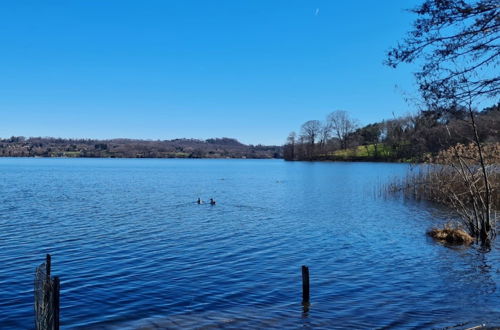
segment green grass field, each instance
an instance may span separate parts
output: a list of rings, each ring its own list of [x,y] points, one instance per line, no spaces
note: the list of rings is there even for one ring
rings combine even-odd
[[[383,144],[371,144],[369,145],[361,146],[344,150],[338,150],[332,153],[329,153],[328,156],[332,156],[338,158],[343,158],[347,159],[352,158],[374,158],[379,157],[383,158],[386,157],[390,157],[393,155],[393,151],[387,146]]]

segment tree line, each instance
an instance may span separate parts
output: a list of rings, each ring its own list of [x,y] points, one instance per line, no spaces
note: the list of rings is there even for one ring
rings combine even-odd
[[[0,157],[80,157],[103,158],[258,158],[262,159],[269,158],[282,158],[282,146],[246,145],[234,139],[228,138],[217,138],[204,140],[190,139],[158,140],[114,139],[106,140],[84,139],[67,139],[47,137],[14,137],[0,139]]]
[[[337,160],[402,161],[422,161],[426,158],[459,143],[468,144],[474,139],[474,132],[471,128],[470,117],[466,108],[459,105],[445,109],[441,108],[422,111],[414,115],[407,115],[362,126],[346,111],[338,110],[329,114],[324,121],[316,120],[307,121],[301,126],[299,134],[295,132],[290,133],[284,146],[283,152],[285,160]],[[480,141],[486,143],[500,141],[500,103],[478,111],[474,111]]]

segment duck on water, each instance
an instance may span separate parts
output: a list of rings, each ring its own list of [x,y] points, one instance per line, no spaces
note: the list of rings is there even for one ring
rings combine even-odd
[[[210,205],[216,205],[216,201],[212,198],[210,198],[210,202],[209,200]],[[203,201],[199,198],[198,197],[197,204],[203,204]]]

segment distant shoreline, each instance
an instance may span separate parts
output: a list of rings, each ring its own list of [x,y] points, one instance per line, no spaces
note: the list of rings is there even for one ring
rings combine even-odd
[[[155,141],[151,140],[118,139],[104,140],[80,139],[66,139],[47,137],[33,137],[27,138],[21,136],[4,139],[0,139],[0,157],[28,157],[51,158],[156,158],[160,159],[175,158],[226,159],[234,158],[239,159],[283,159],[283,146],[246,145],[241,143],[235,139],[229,138],[217,138],[204,140],[190,139],[160,140]]]
[[[255,158],[241,157],[87,157],[79,156],[75,157],[69,156],[8,156],[0,155],[0,159],[14,158],[19,159],[190,159],[197,160],[195,159],[214,160],[226,159],[243,160],[285,160],[282,158],[274,158],[270,157],[268,158],[264,157],[260,158],[254,157]]]

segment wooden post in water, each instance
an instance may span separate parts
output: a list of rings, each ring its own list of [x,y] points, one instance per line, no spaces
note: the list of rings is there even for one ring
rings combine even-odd
[[[53,329],[55,330],[59,330],[59,320],[60,300],[60,283],[59,276],[58,278],[57,276],[53,278],[53,299],[52,303],[53,313]]]
[[[46,273],[47,279],[50,279],[51,267],[51,256],[52,255],[48,254],[46,256]]]
[[[51,322],[52,301],[51,300],[52,285],[50,276],[51,272],[51,255],[46,253],[45,270],[45,274],[46,276],[41,287],[43,299],[43,303],[40,317],[43,321],[41,330],[49,330]]]
[[[303,265],[302,268],[302,304],[305,305],[309,305],[310,303],[310,292],[309,269],[308,267]]]
[[[59,277],[55,277],[51,278],[51,255],[47,253],[45,263],[36,268],[35,273],[34,289],[35,307],[35,328],[38,330],[59,330],[59,316],[60,294],[60,282]]]

